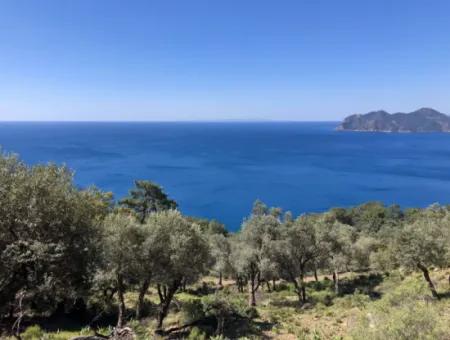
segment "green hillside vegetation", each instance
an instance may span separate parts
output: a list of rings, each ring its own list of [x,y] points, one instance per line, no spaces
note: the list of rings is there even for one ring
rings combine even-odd
[[[151,339],[155,338],[188,339],[450,339],[450,206],[433,205],[425,209],[408,209],[371,202],[353,208],[335,208],[323,213],[306,214],[296,217],[278,207],[268,207],[258,199],[245,219],[239,232],[229,233],[221,222],[183,215],[177,209],[177,204],[157,183],[137,180],[128,197],[116,203],[112,195],[94,188],[80,189],[74,184],[72,171],[54,164],[28,166],[15,156],[3,154],[0,160],[0,337],[8,339],[83,339],[122,338]]]

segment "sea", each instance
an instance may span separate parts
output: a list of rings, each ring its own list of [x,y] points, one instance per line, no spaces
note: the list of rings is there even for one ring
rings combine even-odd
[[[384,133],[335,131],[338,122],[164,122],[153,123],[95,122],[1,122],[0,127],[0,144],[4,152],[17,153],[28,164],[53,162],[66,165],[75,171],[75,182],[81,188],[94,185],[105,191],[112,191],[116,200],[125,196],[136,179],[147,179],[160,184],[172,199],[176,199],[183,214],[218,220],[234,231],[239,229],[244,218],[249,215],[253,202],[258,198],[268,205],[280,207],[297,215],[310,212],[321,212],[333,207],[350,207],[369,201],[380,201],[387,205],[398,204],[404,207],[424,207],[434,203],[450,204],[450,133]]]

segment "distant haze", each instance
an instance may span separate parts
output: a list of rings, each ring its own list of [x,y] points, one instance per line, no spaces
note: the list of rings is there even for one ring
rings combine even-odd
[[[348,115],[383,109],[390,112],[408,112],[420,107],[432,107],[444,113],[450,114],[450,1],[389,0],[369,1],[354,0],[328,1],[192,0],[157,1],[82,0],[74,1],[46,0],[2,0],[0,6],[0,120],[25,121],[81,121],[278,120],[336,121]]]

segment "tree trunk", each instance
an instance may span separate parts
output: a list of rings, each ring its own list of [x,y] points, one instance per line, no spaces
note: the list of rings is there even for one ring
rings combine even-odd
[[[423,275],[428,284],[429,287],[433,297],[437,299],[441,298],[440,297],[436,290],[434,285],[429,275],[429,271],[428,270],[421,262],[417,263],[417,267],[423,272]]]
[[[111,302],[114,296],[117,291],[117,289],[112,289],[108,297],[110,303],[110,300]]]
[[[125,309],[124,292],[124,288],[123,279],[121,275],[117,275],[117,291],[119,300],[118,313],[117,328],[123,328],[123,324],[125,313]]]
[[[168,301],[164,301],[160,306],[159,313],[158,311],[158,316],[157,331],[161,332],[163,328],[163,322],[168,313],[171,301],[167,300]]]
[[[301,305],[303,302],[303,296],[301,286],[298,282],[294,276],[295,275],[290,275],[290,280],[294,286],[296,294],[297,294],[299,303]]]
[[[144,303],[145,296],[148,290],[150,282],[150,280],[146,279],[142,282],[142,283],[139,289],[139,293],[137,302],[136,307],[136,319],[138,320],[141,318],[142,310]]]
[[[242,280],[240,278],[236,278],[235,281],[235,283],[237,287],[239,293],[242,293],[243,292],[242,287]]]
[[[253,268],[250,275],[250,279],[248,280],[249,298],[249,306],[253,307],[256,306],[256,299],[255,294],[259,287],[261,282],[260,276],[260,272],[257,269]]]
[[[300,284],[301,294],[302,302],[305,303],[306,301],[306,289],[304,281],[304,276],[303,269],[300,274]]]
[[[25,314],[23,310],[23,300],[25,296],[25,291],[22,291],[16,295],[17,303],[17,313],[18,315],[12,327],[13,335],[17,340],[22,340],[22,338],[20,334],[21,330],[21,326],[22,318],[23,318]]]
[[[270,284],[269,280],[266,280],[267,293],[268,291],[270,294],[271,290]]]
[[[239,289],[240,293],[244,293],[245,283],[241,278],[239,281]]]
[[[215,333],[216,336],[220,336],[223,332],[224,326],[225,321],[224,318],[225,317],[219,316],[217,318],[217,327]]]
[[[299,276],[299,280],[298,280],[293,272],[289,272],[289,277],[288,275],[289,280],[294,286],[295,291],[298,296],[299,302],[300,305],[304,303],[306,300],[306,293],[303,280],[303,275],[302,271]]]
[[[256,291],[254,287],[255,287],[255,281],[252,277],[251,281],[250,279],[248,284],[249,294],[249,306],[253,307],[256,306],[256,300],[255,293]]]
[[[219,278],[218,285],[219,287],[223,287],[222,280],[222,273],[220,270],[219,274]]]
[[[314,277],[316,282],[318,282],[319,281],[316,267],[314,267]]]
[[[170,305],[174,295],[178,289],[182,286],[183,280],[174,280],[170,286],[165,288],[162,291],[160,285],[158,285],[158,291],[160,302],[158,314],[156,334],[163,334],[163,322],[169,311]]]
[[[274,278],[272,281],[272,287],[273,291],[276,291],[276,281]],[[450,281],[450,276],[449,279]]]
[[[335,292],[336,295],[339,295],[339,274],[337,270],[335,269],[333,273],[333,277]]]

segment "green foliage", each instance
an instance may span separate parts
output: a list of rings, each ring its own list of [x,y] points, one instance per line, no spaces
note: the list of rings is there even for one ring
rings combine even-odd
[[[208,336],[202,331],[197,327],[193,327],[187,338],[187,340],[207,340],[208,338]]]
[[[229,239],[221,233],[214,233],[209,236],[209,241],[211,252],[212,262],[212,269],[219,275],[224,275],[232,273],[232,266],[230,257],[231,255],[231,245]]]
[[[233,314],[235,310],[231,302],[224,296],[220,294],[214,294],[214,295],[206,297],[202,299],[202,304],[205,315],[212,315],[217,317],[221,317]]]
[[[270,260],[270,250],[272,246],[272,241],[278,239],[281,222],[277,217],[270,215],[268,210],[264,206],[262,202],[256,201],[254,206],[252,215],[244,221],[241,231],[232,240],[230,263],[232,265],[235,277],[250,283],[249,296],[249,305],[256,305],[255,294],[259,287],[262,279],[270,279],[277,276],[277,269]]]
[[[449,319],[445,317],[448,277],[442,270],[435,289],[436,278],[430,268],[447,268],[450,264],[450,207],[435,205],[422,209],[410,209],[404,212],[397,206],[386,207],[373,201],[350,209],[337,208],[325,213],[304,215],[295,219],[280,208],[270,208],[260,201],[255,202],[251,215],[246,218],[239,233],[229,234],[219,222],[183,216],[159,186],[149,181],[136,181],[136,186],[117,208],[111,205],[112,195],[103,193],[94,188],[80,190],[74,185],[72,173],[66,168],[51,164],[28,167],[14,156],[2,155],[0,159],[0,318],[7,314],[46,317],[57,309],[59,313],[71,312],[75,301],[87,301],[86,315],[109,317],[119,315],[118,319],[158,315],[157,325],[144,320],[128,322],[140,340],[150,338],[154,328],[161,329],[163,320],[171,313],[170,324],[217,319],[217,330],[208,329],[208,334],[194,327],[188,339],[206,339],[211,333],[229,335],[226,330],[240,324],[243,330],[239,335],[262,336],[261,329],[268,327],[275,333],[283,330],[305,339],[331,338],[327,330],[314,328],[321,319],[334,319],[333,327],[340,330],[344,320],[360,320],[356,325],[349,323],[355,339],[444,339],[449,333]],[[66,333],[46,333],[38,326],[30,326],[23,334],[23,339],[63,339]],[[211,283],[200,290],[198,280],[208,273],[228,279],[220,286]],[[335,279],[308,282],[313,273],[324,274]],[[343,272],[377,270],[389,272],[389,276],[376,273],[369,275]],[[137,301],[135,314],[124,304]],[[429,288],[436,298],[443,296],[440,302],[429,297]],[[276,281],[277,290],[271,290],[272,281]],[[261,320],[267,320],[277,325],[265,325]],[[230,284],[229,277],[235,279],[235,285]],[[419,269],[422,274],[410,273]]]
[[[25,331],[21,334],[21,336],[23,339],[24,340],[39,340],[43,338],[45,334],[45,333],[39,325],[34,325],[27,327]]]
[[[15,300],[18,294],[25,294],[24,303],[42,312],[51,311],[61,301],[72,301],[86,292],[89,287],[98,260],[99,224],[110,208],[111,195],[102,193],[94,188],[80,191],[74,184],[72,173],[65,167],[59,167],[53,164],[28,167],[14,156],[2,155],[0,159],[0,308],[7,308],[9,304],[17,304]]]
[[[403,279],[399,273],[395,273],[390,276],[388,281],[382,285],[383,294],[382,298],[370,304],[365,305],[366,308],[355,328],[352,330],[352,334],[355,339],[367,339],[371,340],[384,339],[447,339],[450,329],[448,323],[442,318],[443,312],[443,305],[425,300],[422,297],[427,295],[428,289],[426,283],[421,279],[419,275],[412,275]]]
[[[367,312],[366,317],[362,320],[360,325],[353,331],[353,337],[356,339],[381,340],[389,339],[396,340],[425,339],[441,339],[443,340],[448,338],[448,327],[446,331],[440,320],[439,315],[434,308],[429,305],[405,305],[395,308],[390,308],[388,314],[382,307],[376,307]]]
[[[213,340],[230,340],[222,335],[218,335],[216,336],[212,336],[208,339]]]
[[[189,217],[188,215],[187,219],[189,222],[197,224],[200,228],[201,232],[208,235],[220,234],[224,236],[226,236],[229,234],[226,228],[225,229],[225,225],[215,220],[210,220],[202,218],[194,217]]]
[[[324,304],[322,305],[329,306],[333,304],[333,301],[336,296],[333,292],[331,292],[328,290],[321,290],[323,291],[311,292],[311,297],[314,302]]]
[[[155,270],[154,281],[163,284],[170,284],[175,280],[185,280],[188,282],[195,282],[202,275],[206,273],[209,259],[210,249],[207,240],[201,233],[199,227],[185,219],[178,211],[170,210],[151,214],[148,218],[147,225],[156,240],[153,244],[159,244],[160,251],[157,258],[153,258],[157,263],[157,269]]]
[[[206,316],[205,313],[203,304],[201,300],[199,299],[192,299],[187,301],[183,302],[182,307],[184,318],[183,318],[185,323],[189,323],[202,319]]]
[[[450,255],[450,245],[449,241],[450,227],[450,215],[447,210],[439,211],[432,210],[426,211],[423,217],[417,219],[414,223],[406,225],[398,235],[394,248],[397,254],[400,254],[399,260],[402,265],[409,268],[416,268],[417,264],[421,263],[427,266],[444,266],[449,264]]]
[[[129,196],[121,200],[120,204],[135,211],[138,215],[140,223],[143,223],[148,215],[153,212],[177,208],[177,204],[173,199],[169,199],[167,195],[159,185],[150,181],[142,180],[136,180],[134,189],[130,189]]]
[[[348,309],[356,307],[357,308],[363,308],[371,302],[371,301],[370,297],[365,294],[363,294],[359,291],[358,290],[353,294],[344,296],[335,302],[337,304],[342,307]]]
[[[106,217],[104,222],[103,237],[103,259],[106,271],[114,274],[123,276],[124,278],[133,276],[139,264],[136,260],[141,251],[142,245],[145,239],[144,229],[139,226],[132,215],[127,215],[124,213],[113,213]]]
[[[127,327],[131,328],[133,331],[135,335],[135,339],[138,340],[145,340],[149,339],[153,336],[152,335],[149,329],[142,324],[139,320],[131,320],[127,323]]]
[[[338,224],[318,216],[313,215],[309,216],[303,216],[297,219],[292,223],[285,223],[280,228],[280,239],[272,241],[270,254],[272,261],[276,263],[279,273],[281,277],[291,282],[294,286],[295,290],[301,301],[306,302],[305,284],[303,280],[307,273],[308,268],[314,268],[319,263],[325,263],[333,259],[337,259],[337,253],[340,246],[338,242],[338,238],[334,232]]]

